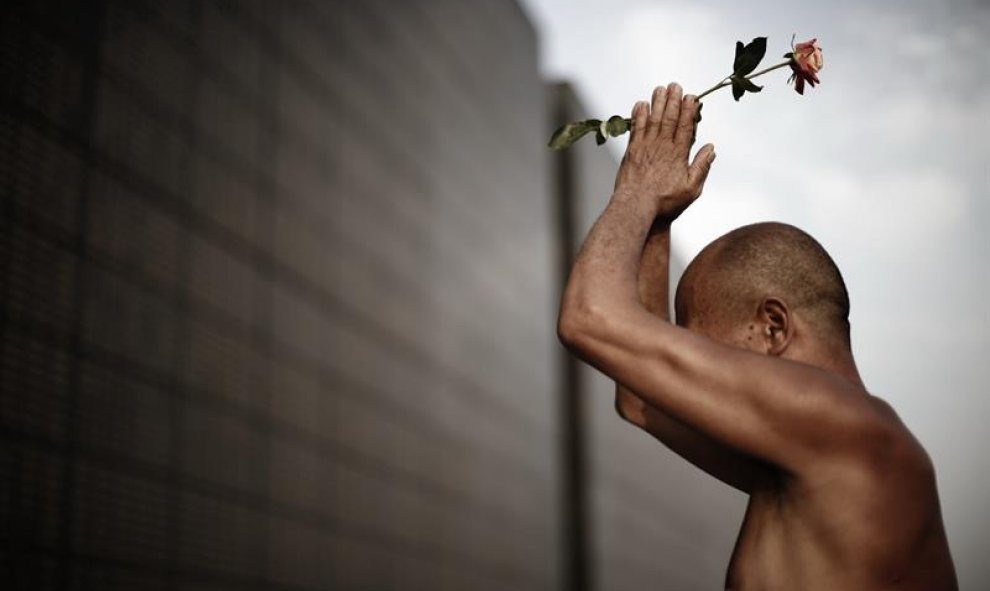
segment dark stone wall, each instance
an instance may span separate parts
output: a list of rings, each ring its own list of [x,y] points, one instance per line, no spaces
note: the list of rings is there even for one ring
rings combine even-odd
[[[558,585],[559,525],[555,235],[548,180],[545,91],[537,70],[536,34],[514,2],[427,0],[413,2],[108,0],[103,2],[37,1],[4,8],[0,33],[0,299],[0,577],[6,589],[551,589]]]

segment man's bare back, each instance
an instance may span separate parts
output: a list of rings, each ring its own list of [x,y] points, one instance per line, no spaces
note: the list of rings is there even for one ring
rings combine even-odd
[[[558,333],[566,347],[616,381],[616,407],[619,414],[707,473],[751,496],[726,578],[726,588],[735,590],[902,590],[953,591],[957,585],[940,512],[933,466],[927,454],[887,404],[868,393],[858,373],[849,342],[848,293],[835,264],[817,241],[795,227],[775,223],[755,224],[732,231],[706,247],[687,268],[676,292],[677,325],[670,324],[667,299],[670,223],[699,196],[715,153],[710,143],[688,164],[698,104],[675,84],[655,90],[651,105],[638,102],[633,111],[630,143],[617,176],[615,194],[587,238],[575,262],[561,304]]]

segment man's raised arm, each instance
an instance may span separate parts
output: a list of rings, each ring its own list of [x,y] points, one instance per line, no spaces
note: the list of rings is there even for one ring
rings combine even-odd
[[[617,380],[615,394],[615,408],[622,418],[649,433],[677,454],[714,477],[744,492],[751,492],[754,483],[766,467],[759,461],[721,445],[706,435],[674,419],[646,402],[638,395]],[[669,321],[669,295],[670,220],[658,218],[651,227],[640,260],[638,278],[638,290],[639,300],[650,313],[661,319]]]
[[[658,88],[650,105],[642,101],[634,107],[630,142],[618,172],[615,192],[586,239],[570,273],[561,304],[557,331],[563,343],[587,362],[629,388],[652,407],[734,450],[794,472],[810,465],[826,450],[831,454],[863,449],[863,439],[879,435],[870,429],[883,423],[872,419],[866,398],[835,374],[804,364],[727,346],[674,325],[649,313],[640,303],[637,290],[637,273],[641,253],[653,221],[658,217],[674,219],[700,195],[714,155],[714,146],[705,144],[689,165],[688,160],[698,103],[693,96],[682,100],[680,88],[674,83],[669,90]]]

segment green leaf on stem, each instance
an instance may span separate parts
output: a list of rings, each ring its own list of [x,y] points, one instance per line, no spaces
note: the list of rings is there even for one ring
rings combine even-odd
[[[569,147],[585,135],[590,132],[598,130],[601,124],[601,120],[595,119],[589,119],[587,120],[568,123],[562,126],[555,131],[548,145],[551,149],[560,150]]]
[[[753,39],[750,43],[744,46],[741,41],[737,41],[733,70],[733,75],[741,77],[750,73],[759,65],[766,53],[766,37],[758,37]]]
[[[625,133],[629,130],[630,121],[618,115],[614,115],[608,119],[605,126],[608,135],[612,137],[617,137]]]
[[[732,94],[735,101],[738,102],[745,92],[745,89],[741,83],[737,79],[733,79],[732,84]]]
[[[605,143],[607,139],[606,135],[603,134],[600,128],[599,128],[596,133],[596,142],[599,146]]]
[[[738,102],[745,92],[760,92],[763,87],[757,85],[747,78],[739,76],[734,76],[731,78],[732,82],[732,92],[734,99]]]
[[[763,87],[756,84],[747,78],[742,78],[741,82],[746,91],[754,93],[761,91]]]

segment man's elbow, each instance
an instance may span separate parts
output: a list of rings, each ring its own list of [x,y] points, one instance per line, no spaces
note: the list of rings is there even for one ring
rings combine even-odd
[[[576,303],[569,303],[565,301],[562,305],[558,316],[557,329],[558,340],[566,347],[572,350],[580,350],[586,347],[590,340],[590,336],[600,314],[594,307]]]
[[[574,312],[570,311],[563,306],[559,313],[557,323],[557,335],[560,342],[567,348],[572,348],[578,340],[581,329]]]
[[[645,403],[635,395],[621,386],[617,386],[615,401],[615,409],[618,415],[625,421],[641,428],[645,427]]]

